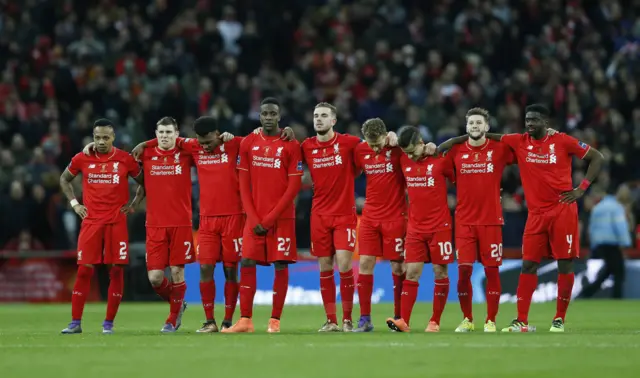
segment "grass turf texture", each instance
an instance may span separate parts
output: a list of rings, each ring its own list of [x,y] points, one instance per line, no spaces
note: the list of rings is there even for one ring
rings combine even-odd
[[[195,334],[204,313],[199,305],[193,303],[184,316],[182,328],[175,334],[163,335],[159,333],[169,307],[165,304],[123,303],[115,323],[115,335],[100,334],[106,304],[91,304],[86,307],[82,335],[59,335],[69,321],[70,305],[1,305],[0,313],[0,363],[3,378],[24,377],[166,377],[170,376],[193,377],[339,377],[385,378],[392,377],[546,377],[602,377],[606,374],[618,377],[634,377],[639,372],[640,330],[636,327],[640,310],[640,301],[576,301],[570,305],[565,334],[552,334],[548,332],[556,303],[532,304],[530,323],[538,327],[537,333],[513,334],[483,334],[485,305],[474,306],[476,332],[468,334],[453,333],[461,317],[457,302],[449,302],[445,311],[440,334],[424,334],[432,306],[426,303],[417,304],[412,321],[413,332],[409,334],[390,333],[383,321],[393,308],[389,304],[373,306],[375,332],[366,334],[320,334],[316,332],[324,320],[322,306],[285,306],[281,334],[271,335],[265,333],[270,307],[257,307],[254,313],[255,335]],[[515,305],[502,305],[498,321],[499,329],[508,324],[515,312]],[[223,310],[223,306],[217,306],[217,313]]]

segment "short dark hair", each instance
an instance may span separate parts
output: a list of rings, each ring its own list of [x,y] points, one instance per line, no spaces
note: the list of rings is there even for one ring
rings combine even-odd
[[[195,120],[193,127],[194,130],[197,135],[203,137],[210,133],[218,131],[218,123],[215,117],[208,116],[202,116]]]
[[[114,124],[112,121],[106,118],[101,118],[96,120],[95,119],[93,127],[95,128],[98,127],[109,127],[113,129],[115,125]]]
[[[418,128],[414,126],[403,126],[398,132],[398,144],[402,149],[406,148],[411,145],[417,144],[420,140],[420,132]]]
[[[275,105],[279,107],[280,107],[280,102],[274,97],[267,97],[262,100],[260,105],[264,105],[269,104]]]
[[[478,107],[474,107],[474,108],[469,109],[467,113],[466,114],[466,118],[467,118],[473,115],[479,115],[485,118],[486,123],[489,123],[489,119],[490,115],[489,111],[483,108]]]
[[[329,109],[332,113],[334,117],[337,116],[337,108],[333,105],[327,102],[321,102],[317,104],[314,109],[325,107]]]
[[[549,108],[544,105],[540,104],[533,104],[531,105],[530,105],[525,108],[525,112],[535,112],[539,113],[545,117],[546,118],[550,117],[550,112]]]
[[[174,118],[170,117],[163,117],[157,122],[156,126],[173,126],[176,132],[177,130],[178,132],[178,124],[176,120]]]
[[[382,136],[387,134],[386,124],[379,118],[373,118],[365,121],[362,126],[362,133],[365,138],[372,139],[376,139]]]

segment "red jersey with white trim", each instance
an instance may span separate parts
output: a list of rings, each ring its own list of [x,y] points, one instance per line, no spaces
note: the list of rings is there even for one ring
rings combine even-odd
[[[562,193],[573,189],[572,174],[572,156],[576,156],[582,160],[589,151],[590,146],[563,132],[545,136],[542,140],[535,140],[526,133],[523,134],[508,134],[502,136],[501,141],[508,145],[515,153],[518,163],[527,206],[531,213],[540,213],[552,211],[561,205],[559,201]]]
[[[406,183],[409,200],[409,216],[408,229],[416,232],[431,233],[451,229],[452,222],[447,197],[447,179],[454,183],[453,169],[448,160],[441,157],[425,157],[415,162],[403,153],[401,160],[402,170]]]
[[[241,142],[239,159],[237,169],[248,171],[250,175],[253,202],[258,216],[263,217],[271,212],[287,189],[290,176],[301,176],[303,172],[300,144],[296,141],[286,141],[280,138],[280,133],[276,136],[265,136],[262,132],[258,134],[250,134]],[[295,210],[293,202],[285,209],[279,219],[295,219]]]
[[[191,155],[176,147],[166,151],[155,147],[145,149],[141,157],[144,174],[147,203],[146,226],[151,227],[177,227],[192,226],[192,186],[190,169],[193,163]]]
[[[457,224],[466,225],[504,225],[500,196],[500,191],[503,171],[506,166],[515,162],[515,156],[509,147],[502,143],[487,139],[483,145],[476,147],[472,146],[468,143],[454,145],[452,149],[446,154],[445,159],[449,159],[455,168],[457,198],[457,202],[455,215]]]
[[[206,152],[199,144],[196,139],[179,139],[178,146],[192,155],[197,169],[200,188],[200,216],[218,216],[242,214],[243,210],[240,192],[237,167],[242,137],[234,137],[233,139],[218,146],[211,152]]]
[[[366,189],[365,202],[362,214],[364,218],[375,220],[382,220],[406,216],[407,208],[405,190],[405,181],[401,166],[402,150],[398,147],[386,147],[378,153],[374,152],[366,142],[361,142],[355,149],[354,163],[357,169],[363,171],[366,177]]]
[[[302,151],[303,157],[309,169],[313,183],[312,212],[321,215],[350,215],[355,213],[355,195],[354,182],[356,174],[354,163],[354,153],[356,146],[362,141],[357,137],[343,134],[335,133],[334,137],[326,142],[321,142],[315,137],[307,138],[302,144]]]
[[[113,147],[111,152],[107,154],[94,153],[88,156],[81,152],[74,156],[66,169],[75,176],[82,172],[82,201],[87,210],[87,216],[82,222],[89,224],[111,224],[126,221],[126,215],[120,212],[121,208],[129,202],[129,195],[128,176],[136,177],[141,173],[141,168],[131,155],[124,151]]]

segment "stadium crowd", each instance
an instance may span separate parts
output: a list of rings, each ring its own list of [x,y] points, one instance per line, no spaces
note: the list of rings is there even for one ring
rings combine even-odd
[[[512,0],[353,0],[187,1],[151,0],[22,0],[7,1],[0,18],[0,249],[73,249],[80,222],[58,189],[58,178],[73,155],[91,140],[93,119],[105,116],[118,123],[116,145],[128,150],[142,140],[153,138],[156,121],[166,115],[178,119],[183,136],[193,135],[189,125],[200,115],[214,115],[224,131],[244,136],[257,126],[259,102],[265,96],[275,96],[284,104],[282,125],[291,126],[300,140],[312,134],[312,113],[315,103],[328,100],[339,108],[337,131],[359,135],[361,123],[369,117],[382,117],[392,131],[406,124],[419,127],[425,139],[438,143],[464,132],[464,115],[470,107],[481,106],[491,111],[493,132],[522,132],[524,105],[535,102],[545,103],[554,111],[554,127],[593,145],[605,154],[606,168],[580,205],[582,223],[605,190],[619,190],[633,229],[639,214],[640,136],[640,103],[638,99],[640,43],[640,2],[636,0]],[[504,176],[505,246],[519,246],[527,210],[515,165]],[[308,247],[311,188],[309,180],[298,198],[298,245]],[[131,215],[131,242],[144,240],[144,211]],[[365,182],[362,176],[355,187],[360,207],[364,200]],[[576,184],[584,177],[584,163],[575,161],[574,176]],[[450,207],[455,206],[455,194],[451,192]],[[197,228],[198,211],[194,211],[194,224]]]

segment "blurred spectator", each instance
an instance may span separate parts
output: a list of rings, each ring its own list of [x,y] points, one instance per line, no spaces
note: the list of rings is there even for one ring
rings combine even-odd
[[[189,135],[192,120],[204,114],[216,116],[224,129],[243,136],[257,126],[260,98],[276,95],[282,102],[282,125],[293,125],[299,138],[313,134],[311,112],[315,103],[328,100],[338,107],[337,131],[359,134],[360,124],[369,117],[382,117],[391,131],[408,124],[419,127],[424,138],[438,142],[464,132],[464,114],[469,107],[480,106],[490,109],[492,132],[522,132],[522,112],[527,103],[544,102],[554,111],[554,128],[571,134],[601,149],[607,157],[606,167],[592,190],[628,184],[631,201],[626,205],[633,227],[638,216],[640,165],[640,101],[637,90],[640,85],[640,4],[636,1],[608,0],[583,1],[535,0],[520,1],[402,0],[310,0],[290,2],[141,1],[6,1],[0,18],[0,204],[4,223],[8,209],[34,201],[43,207],[55,238],[42,240],[47,247],[73,242],[78,225],[59,194],[55,178],[92,135],[91,120],[105,115],[118,123],[116,144],[125,149],[154,136],[155,122],[164,115],[177,118],[184,133]],[[516,166],[505,170],[503,200],[507,222],[504,235],[519,235],[527,215]],[[589,193],[580,204],[582,222],[586,225],[595,196]],[[24,194],[16,197],[19,185],[39,198],[43,187],[46,206]],[[578,183],[584,175],[585,164],[576,161],[573,176]],[[5,241],[22,230],[11,225],[1,232]],[[357,179],[357,197],[365,196],[365,178]],[[309,187],[299,196],[303,209]],[[518,246],[519,240],[505,240],[505,246]],[[299,233],[308,233],[308,227],[299,227]],[[145,235],[131,235],[138,241]]]

